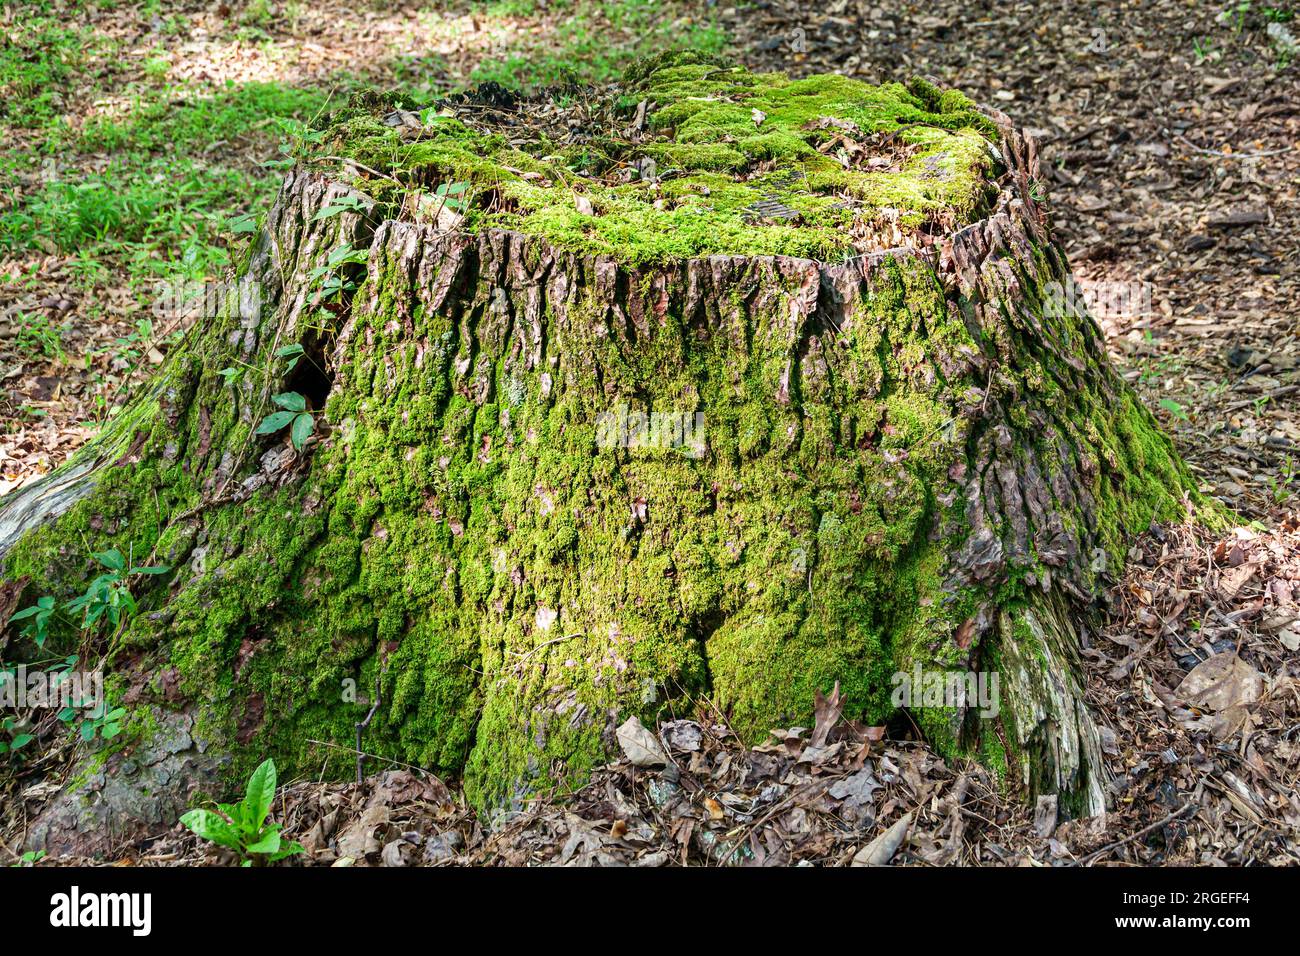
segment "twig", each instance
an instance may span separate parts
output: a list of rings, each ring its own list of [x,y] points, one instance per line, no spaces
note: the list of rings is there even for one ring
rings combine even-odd
[[[1221,410],[1228,412],[1251,406],[1262,399],[1270,401],[1300,391],[1300,385],[1286,385],[1250,399],[1236,401],[1226,406]]]
[[[308,738],[308,743],[326,747],[358,755],[358,756],[377,760],[406,769],[426,774],[430,773],[427,769],[401,761],[348,747],[333,742]]]
[[[1197,794],[1180,808],[1161,819],[1135,832],[1088,855],[1078,862],[1077,866],[1089,866],[1094,860],[1167,824],[1175,819],[1197,804],[1199,800],[1199,789]]]
[[[518,654],[518,652],[510,651],[507,653],[516,654],[520,658],[515,664],[521,664],[529,658],[537,651],[552,645],[575,638],[585,636],[585,632],[575,632],[545,641],[535,646],[522,654]]]
[[[374,703],[364,720],[355,724],[356,740],[356,782],[360,785],[363,781],[363,762],[365,755],[361,749],[363,729],[367,728],[382,701],[380,683],[380,678],[377,674],[375,681]]]
[[[1266,157],[1284,154],[1292,151],[1295,147],[1287,147],[1274,150],[1251,152],[1225,152],[1201,147],[1193,143],[1180,134],[1175,134],[1174,138],[1195,151],[1199,153],[1224,159],[1245,159]]]
[[[347,157],[329,155],[320,158],[324,160],[337,161],[354,167],[371,175],[403,185],[401,181],[390,175],[383,173],[357,161]]]

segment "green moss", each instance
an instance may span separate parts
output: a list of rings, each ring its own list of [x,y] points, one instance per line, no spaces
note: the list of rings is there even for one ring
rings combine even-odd
[[[521,143],[519,127],[494,127],[486,120],[497,113],[432,116],[418,139],[409,141],[379,121],[391,103],[347,109],[329,127],[324,152],[346,155],[425,190],[446,182],[469,183],[465,228],[506,227],[579,252],[610,255],[635,264],[672,261],[713,254],[784,254],[834,261],[871,246],[868,234],[882,222],[915,231],[934,219],[957,224],[979,216],[987,202],[991,125],[962,98],[923,98],[898,83],[877,87],[835,75],[793,81],[780,74],[758,75],[686,54],[657,59],[630,72],[625,103],[649,102],[649,137],[592,137],[584,143],[557,148],[544,132]],[[653,176],[636,176],[647,161],[655,163]],[[838,135],[847,145],[823,152]],[[761,204],[788,212],[767,217]],[[591,202],[591,214],[580,208],[578,195]],[[880,158],[878,170],[866,158]]]
[[[959,448],[935,429],[947,416],[941,395],[918,393],[908,382],[910,360],[922,354],[918,314],[942,312],[942,291],[898,263],[879,273],[878,294],[825,357],[828,374],[804,373],[801,414],[772,400],[788,362],[785,300],[735,304],[747,336],[699,336],[673,308],[651,336],[630,351],[602,331],[603,299],[591,282],[560,323],[545,313],[548,348],[574,360],[554,373],[566,387],[545,394],[539,375],[519,367],[501,330],[482,322],[472,337],[447,312],[414,311],[411,328],[390,321],[410,295],[402,269],[382,270],[358,299],[376,306],[354,316],[326,417],[336,428],[316,450],[302,482],[260,492],[250,503],[212,506],[199,529],[166,518],[194,507],[217,459],[190,459],[206,416],[219,448],[241,447],[256,416],[253,398],[218,381],[227,355],[170,367],[164,389],[188,397],[181,419],[170,425],[162,402],[142,444],[143,464],[106,473],[94,495],[9,556],[16,573],[47,571],[50,583],[76,581],[85,569],[52,562],[71,532],[94,548],[129,540],[177,565],[172,586],[141,594],[143,611],[117,640],[126,653],[151,655],[158,671],[175,670],[185,698],[198,702],[202,737],[234,742],[236,778],[268,752],[288,766],[346,765],[347,755],[322,750],[310,741],[348,742],[369,704],[344,698],[348,680],[364,698],[378,681],[383,701],[363,740],[367,752],[446,770],[464,769],[474,799],[489,805],[537,788],[577,780],[608,745],[610,727],[632,707],[647,720],[708,694],[749,740],[773,726],[806,721],[813,694],[841,681],[851,713],[884,720],[900,634],[949,627],[934,550],[925,544],[933,506],[927,491]],[[704,451],[599,446],[599,414],[620,401],[635,409],[643,394],[680,397],[662,411],[704,415]],[[897,462],[851,439],[872,434]]]

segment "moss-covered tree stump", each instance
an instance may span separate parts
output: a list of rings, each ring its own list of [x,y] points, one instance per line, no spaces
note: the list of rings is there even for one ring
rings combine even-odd
[[[141,610],[104,643],[139,740],[166,712],[186,711],[212,750],[233,755],[232,777],[269,754],[282,766],[350,774],[355,729],[377,684],[380,703],[364,734],[364,751],[463,775],[472,798],[489,808],[576,778],[608,754],[621,720],[689,712],[704,699],[751,743],[774,727],[809,722],[815,692],[841,682],[847,717],[888,721],[896,671],[997,672],[1001,713],[981,719],[976,704],[911,708],[912,717],[946,754],[973,754],[1031,791],[1056,793],[1076,813],[1103,808],[1099,736],[1081,696],[1079,623],[1124,557],[1126,534],[1180,513],[1191,481],[1155,422],[1109,365],[1100,333],[1088,315],[1044,302],[1071,277],[1038,198],[1035,148],[1001,116],[920,81],[874,87],[833,75],[795,81],[683,56],[642,65],[617,89],[564,102],[468,95],[423,112],[401,100],[361,100],[323,125],[267,214],[241,274],[261,287],[260,310],[227,309],[195,326],[150,387],[62,470],[0,502],[0,561],[25,596],[72,596],[93,572],[88,553],[114,547],[173,570],[133,582]]]

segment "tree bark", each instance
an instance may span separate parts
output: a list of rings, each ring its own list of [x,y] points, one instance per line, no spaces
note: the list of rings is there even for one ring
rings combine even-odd
[[[75,593],[92,571],[85,551],[114,546],[173,568],[162,581],[134,581],[142,609],[103,645],[141,741],[158,713],[187,712],[207,749],[233,755],[232,778],[269,754],[285,768],[350,774],[352,737],[377,681],[381,698],[361,744],[366,752],[463,774],[473,799],[490,808],[575,780],[614,749],[613,727],[633,713],[645,720],[706,705],[752,743],[770,728],[809,721],[815,692],[842,684],[846,717],[880,723],[895,717],[899,673],[997,674],[1000,698],[992,709],[973,700],[911,701],[910,716],[945,754],[976,757],[1028,792],[1057,794],[1069,814],[1103,811],[1105,774],[1096,724],[1085,703],[1079,652],[1094,607],[1132,532],[1180,511],[1191,480],[1152,418],[1113,370],[1093,319],[1045,299],[1071,276],[1032,187],[1040,175],[1033,145],[994,112],[1000,132],[988,214],[953,232],[832,262],[786,256],[718,255],[637,265],[508,229],[457,232],[410,218],[380,177],[303,165],[289,173],[245,267],[263,291],[260,315],[223,314],[196,325],[144,395],[62,469],[0,502],[0,563],[27,595]],[[254,431],[287,391],[304,396],[314,428],[304,447]],[[357,288],[322,301],[319,270],[342,245],[363,253],[335,270]],[[357,207],[321,217],[344,196]]]

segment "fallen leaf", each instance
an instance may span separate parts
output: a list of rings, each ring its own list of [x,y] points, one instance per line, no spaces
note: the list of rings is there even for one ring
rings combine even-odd
[[[616,730],[616,736],[620,747],[627,758],[636,767],[654,767],[667,765],[667,757],[654,734],[647,730],[636,716],[632,716]]]
[[[870,769],[864,768],[856,773],[833,784],[828,791],[830,797],[839,800],[845,800],[848,805],[855,806],[870,804],[875,791],[883,786]]]
[[[911,825],[913,814],[909,811],[886,831],[856,853],[851,862],[851,866],[857,867],[866,866],[881,866],[888,865],[903,842]]]
[[[701,726],[693,720],[677,720],[664,723],[660,728],[661,736],[669,748],[673,750],[688,752],[695,752],[700,750],[703,738],[703,732]]]
[[[815,724],[809,743],[811,748],[820,748],[825,745],[829,734],[841,718],[844,702],[844,697],[840,689],[840,683],[836,681],[829,696],[824,696],[818,688],[815,693]]]
[[[404,840],[399,839],[390,842],[384,846],[381,855],[382,864],[387,867],[404,867],[406,863],[401,852],[403,845],[407,845]]]
[[[1183,701],[1202,710],[1224,711],[1232,707],[1254,703],[1263,694],[1263,681],[1256,669],[1236,655],[1234,650],[1215,655],[1193,668],[1176,688],[1175,693]]]
[[[381,846],[373,833],[379,826],[387,824],[391,815],[388,806],[382,804],[366,808],[359,818],[340,834],[338,841],[338,851],[340,858],[362,859],[369,854],[381,851]]]

